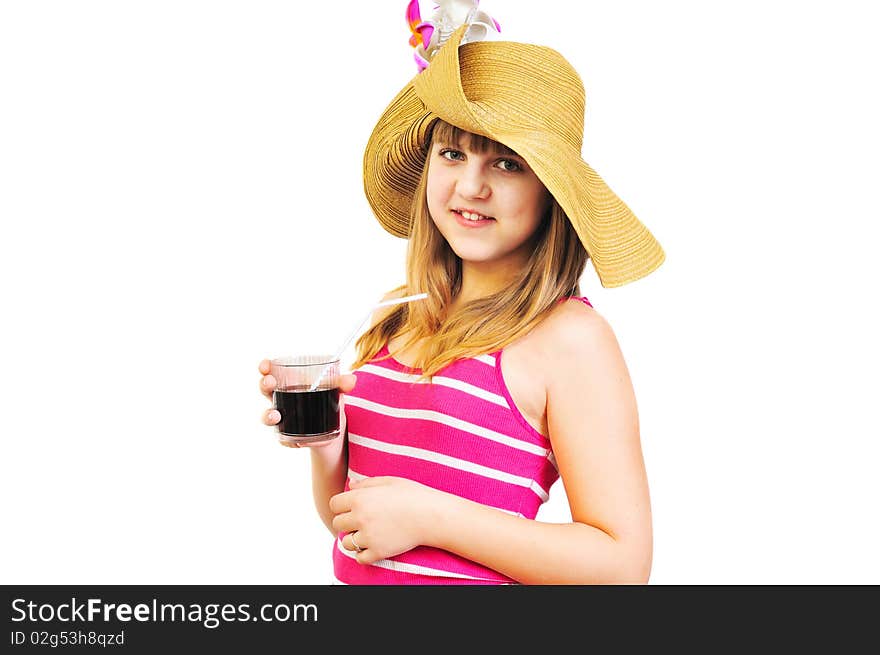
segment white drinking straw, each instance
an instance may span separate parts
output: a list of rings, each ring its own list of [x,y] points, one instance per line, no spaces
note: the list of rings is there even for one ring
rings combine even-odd
[[[428,293],[422,293],[399,298],[382,301],[373,306],[347,338],[336,354],[330,361],[321,371],[311,386],[309,391],[315,391],[319,383],[332,362],[340,358],[342,354],[351,342],[357,335],[363,325],[371,316],[375,309],[386,306],[390,306],[422,299],[427,298]]]

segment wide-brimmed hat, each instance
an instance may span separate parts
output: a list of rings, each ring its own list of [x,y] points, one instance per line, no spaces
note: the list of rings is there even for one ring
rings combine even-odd
[[[364,156],[364,185],[367,198],[380,224],[393,236],[410,236],[411,207],[427,154],[431,129],[438,118],[466,131],[487,137],[507,146],[524,158],[567,215],[591,259],[603,287],[618,287],[641,278],[658,268],[666,258],[662,247],[619,197],[581,157],[585,104],[585,95],[580,76],[559,52],[544,46],[508,41],[478,41],[460,45],[469,25],[461,25],[430,61],[426,69],[415,76],[388,105],[372,132]]]

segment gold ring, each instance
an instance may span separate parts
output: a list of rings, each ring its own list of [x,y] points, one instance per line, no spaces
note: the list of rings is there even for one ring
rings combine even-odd
[[[365,549],[358,545],[355,539],[355,535],[357,531],[354,531],[350,533],[350,535],[352,544],[357,552],[359,553],[363,551]]]

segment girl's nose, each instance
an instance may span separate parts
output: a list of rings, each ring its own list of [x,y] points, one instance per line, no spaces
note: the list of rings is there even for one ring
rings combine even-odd
[[[457,183],[457,191],[462,197],[478,198],[485,199],[491,192],[490,187],[480,166],[472,165],[463,168]]]

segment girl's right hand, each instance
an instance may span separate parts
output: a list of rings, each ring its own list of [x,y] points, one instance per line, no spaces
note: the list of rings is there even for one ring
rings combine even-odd
[[[273,393],[276,381],[270,373],[271,369],[271,363],[269,359],[264,359],[259,364],[258,368],[262,376],[260,382],[260,391],[273,405],[263,413],[262,422],[268,426],[274,426],[278,424],[281,418],[280,414],[274,406]],[[357,380],[356,376],[352,374],[342,374],[339,376],[340,426],[341,435],[345,435],[346,421],[344,409],[344,393],[352,392]],[[334,443],[337,439],[314,444],[297,444],[291,447],[305,446],[310,447],[319,447]]]

